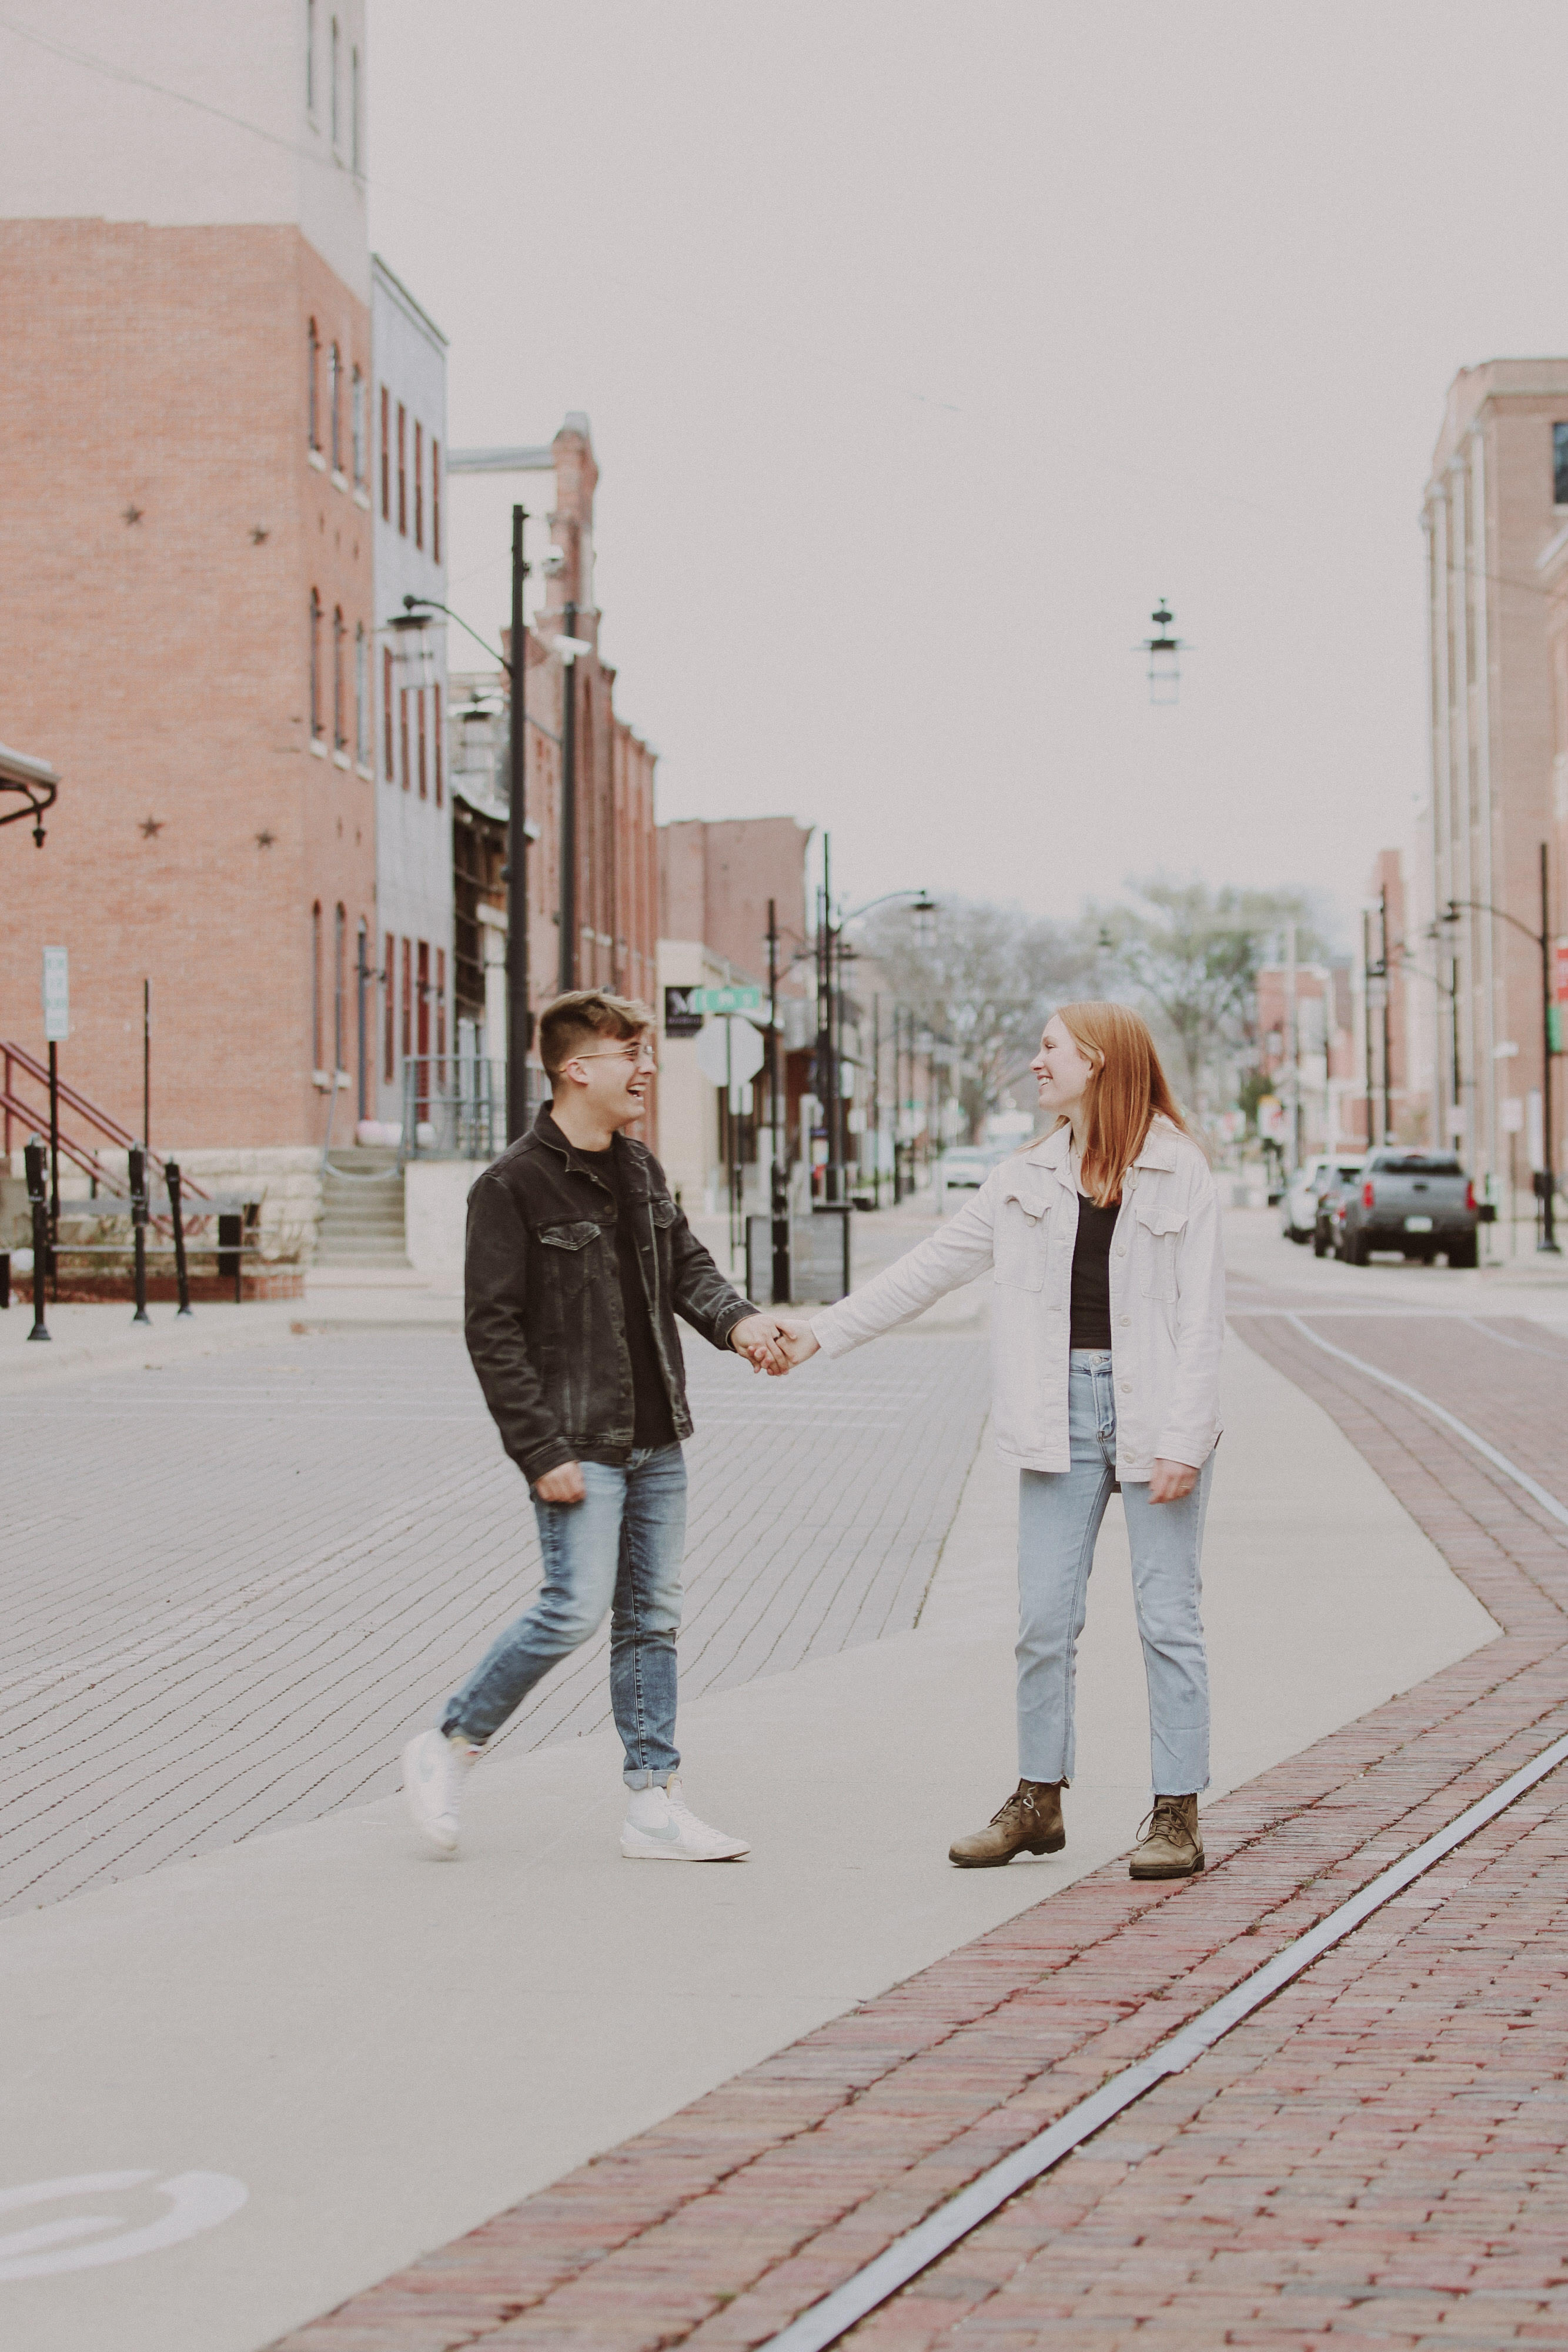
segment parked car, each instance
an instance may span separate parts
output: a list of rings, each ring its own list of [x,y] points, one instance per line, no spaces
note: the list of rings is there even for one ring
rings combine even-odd
[[[936,1164],[934,1185],[935,1204],[940,1213],[962,1204],[962,1200],[977,1192],[990,1172],[1007,1154],[1005,1147],[953,1147],[944,1152]],[[958,1196],[950,1201],[948,1195]]]
[[[1324,1166],[1316,1192],[1312,1241],[1314,1255],[1320,1258],[1338,1251],[1339,1231],[1346,1202],[1360,1181],[1363,1160],[1358,1157],[1352,1159],[1337,1159]]]
[[[1281,1196],[1281,1217],[1282,1236],[1301,1245],[1314,1239],[1317,1223],[1318,1204],[1322,1190],[1336,1164],[1359,1168],[1359,1160],[1344,1160],[1329,1154],[1318,1154],[1303,1161]]]
[[[1338,1226],[1337,1255],[1347,1263],[1364,1264],[1373,1250],[1396,1251],[1405,1257],[1431,1264],[1441,1251],[1451,1268],[1474,1268],[1478,1262],[1476,1203],[1473,1188],[1453,1154],[1383,1147],[1366,1155],[1359,1187],[1348,1190]]]

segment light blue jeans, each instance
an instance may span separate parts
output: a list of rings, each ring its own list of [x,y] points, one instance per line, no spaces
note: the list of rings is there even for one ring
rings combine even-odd
[[[1074,1349],[1070,1358],[1069,1402],[1071,1467],[1063,1473],[1021,1472],[1019,1507],[1019,1636],[1017,1650],[1019,1777],[1051,1783],[1071,1780],[1074,1768],[1075,1652],[1085,1620],[1088,1582],[1098,1533],[1115,1482],[1115,1412],[1111,1354]],[[1202,1536],[1213,1465],[1212,1454],[1189,1495],[1181,1501],[1152,1505],[1145,1482],[1123,1486],[1136,1612],[1145,1666],[1150,1722],[1152,1789],[1158,1794],[1199,1793],[1209,1781],[1207,1674],[1200,1610]]]
[[[497,1732],[550,1667],[591,1638],[612,1611],[610,1684],[612,1714],[626,1753],[622,1778],[632,1790],[665,1784],[680,1767],[674,1742],[677,1696],[675,1643],[683,1596],[680,1577],[685,1535],[686,1475],[682,1448],[674,1445],[634,1451],[624,1467],[581,1463],[587,1496],[580,1505],[558,1505],[533,1498],[544,1562],[543,1584],[530,1607],[502,1633],[448,1705],[441,1728],[481,1746]]]

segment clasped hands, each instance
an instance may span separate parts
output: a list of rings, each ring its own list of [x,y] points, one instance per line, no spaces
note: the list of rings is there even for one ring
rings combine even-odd
[[[760,1314],[741,1319],[733,1328],[729,1336],[730,1345],[751,1362],[754,1370],[779,1378],[818,1351],[819,1344],[809,1322],[802,1318]]]

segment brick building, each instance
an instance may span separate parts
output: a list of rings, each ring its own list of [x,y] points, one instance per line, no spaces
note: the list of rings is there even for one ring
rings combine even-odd
[[[72,38],[134,79],[7,37],[7,133],[0,147],[0,285],[12,330],[0,391],[0,618],[7,656],[0,694],[0,738],[37,748],[65,779],[46,845],[7,892],[0,941],[0,1033],[37,1047],[42,945],[69,947],[73,1033],[60,1057],[72,1082],[130,1125],[140,1126],[141,984],[152,988],[154,1140],[162,1147],[308,1145],[324,1135],[335,1074],[355,1066],[355,939],[375,932],[375,786],[362,755],[370,734],[368,643],[374,623],[364,400],[372,372],[365,211],[362,0],[309,8],[292,0],[170,0],[152,12],[88,0],[72,12]]]
[[[1568,357],[1496,361],[1461,372],[1451,385],[1424,504],[1428,573],[1431,784],[1406,929],[1412,952],[1437,978],[1409,991],[1413,1086],[1427,1095],[1432,1135],[1450,1135],[1458,1104],[1464,1151],[1475,1174],[1507,1181],[1512,1139],[1540,1129],[1542,1061],[1539,950],[1527,935],[1542,926],[1541,845],[1552,845],[1552,929],[1561,919],[1563,860],[1568,846]],[[1558,1090],[1556,1164],[1563,1165],[1564,1104]],[[1428,934],[1450,899],[1459,903],[1458,921]]]

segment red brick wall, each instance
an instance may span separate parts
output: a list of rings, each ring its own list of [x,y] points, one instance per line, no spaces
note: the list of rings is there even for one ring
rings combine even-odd
[[[153,1002],[152,1140],[160,1147],[263,1146],[319,1140],[327,1103],[312,1084],[310,908],[319,898],[329,959],[334,906],[346,907],[349,961],[361,915],[375,938],[373,785],[308,751],[308,592],[322,600],[325,722],[331,729],[331,613],[340,604],[347,625],[350,740],[354,625],[372,625],[370,515],[307,461],[306,320],[318,318],[323,358],[336,338],[350,365],[371,376],[369,313],[292,227],[171,228],[93,221],[0,221],[0,295],[10,331],[0,382],[0,740],[53,762],[64,778],[42,853],[18,824],[0,835],[0,1034],[38,1048],[40,949],[47,941],[70,948],[73,1032],[61,1059],[73,1082],[131,1128],[141,1126],[141,986],[151,979]],[[345,1061],[353,1067],[353,988],[349,982]],[[344,1097],[334,1132],[345,1134],[353,1108]]]

